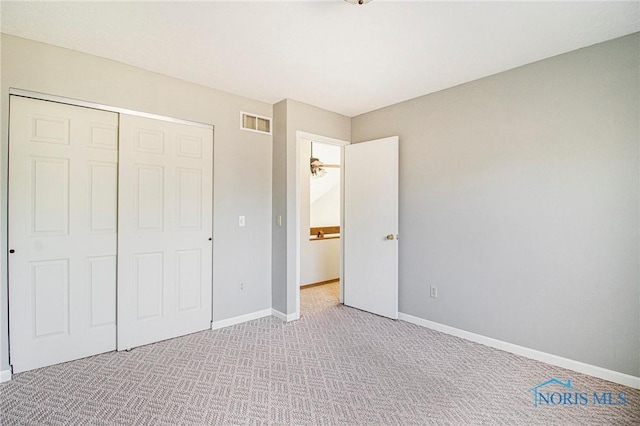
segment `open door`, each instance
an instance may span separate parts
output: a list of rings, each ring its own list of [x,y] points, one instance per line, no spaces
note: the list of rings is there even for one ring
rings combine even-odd
[[[398,317],[398,136],[386,138],[345,146],[344,161],[344,232],[344,273],[344,304],[359,309],[394,319]]]

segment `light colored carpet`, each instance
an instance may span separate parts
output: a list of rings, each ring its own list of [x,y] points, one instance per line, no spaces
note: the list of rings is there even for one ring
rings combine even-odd
[[[0,385],[0,424],[5,425],[304,425],[481,425],[543,425],[640,424],[640,391],[534,361],[400,321],[394,321],[338,305],[337,283],[302,290],[302,319],[288,324],[269,317],[215,331],[206,331],[138,348],[130,352],[113,352],[16,375],[12,381]],[[613,392],[614,398],[621,392],[625,393],[627,405],[550,405],[534,407],[531,388],[550,379],[570,380],[575,390],[587,394]]]

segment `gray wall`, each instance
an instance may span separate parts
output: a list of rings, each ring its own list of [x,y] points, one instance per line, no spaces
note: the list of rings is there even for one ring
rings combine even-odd
[[[286,215],[287,205],[287,99],[273,105],[273,155],[272,178],[273,185],[272,194],[273,219],[272,224],[272,308],[284,314],[287,314],[287,224],[288,220]],[[279,215],[282,219],[281,224],[277,225],[276,220]]]
[[[272,262],[272,301],[274,309],[286,314],[293,314],[296,310],[295,292],[296,288],[296,229],[298,225],[295,220],[296,208],[298,202],[295,183],[296,175],[296,131],[302,131],[331,138],[349,141],[351,132],[351,121],[349,117],[296,101],[288,99],[274,105],[274,117],[275,122],[273,145],[274,160],[273,169],[273,216],[283,215],[283,226],[279,227],[273,224]]]
[[[357,142],[392,135],[400,136],[400,312],[515,344],[640,377],[639,177],[640,105],[640,34],[634,34],[355,117],[352,121],[352,141]],[[429,285],[438,285],[438,299],[429,298]]]
[[[272,105],[255,101],[77,52],[2,34],[1,124],[3,128],[0,145],[2,185],[1,232],[2,253],[6,253],[6,220],[8,91],[10,87],[40,92],[184,119],[214,124],[214,320],[216,321],[271,308],[271,203],[272,155],[271,136],[239,130],[241,110],[271,117]],[[0,371],[8,368],[7,335],[6,260],[2,256],[0,296]],[[238,228],[238,215],[246,215],[246,227]],[[246,282],[246,291],[238,292],[238,281]]]

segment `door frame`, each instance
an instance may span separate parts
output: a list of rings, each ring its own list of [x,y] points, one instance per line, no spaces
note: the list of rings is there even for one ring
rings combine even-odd
[[[14,88],[9,88],[9,95],[12,95],[46,101],[50,101],[69,105],[89,108],[94,109],[143,117],[158,120],[182,124],[214,130],[215,126],[211,124],[188,120],[139,111],[122,108],[109,105],[86,101],[60,96]]]
[[[288,256],[288,263],[293,265],[295,279],[289,283],[288,290],[294,292],[295,296],[295,310],[292,315],[287,315],[287,321],[300,319],[300,239],[301,235],[300,222],[300,213],[301,201],[300,197],[301,179],[301,166],[308,167],[308,164],[301,164],[300,159],[300,155],[302,144],[306,142],[317,142],[341,147],[341,159],[344,158],[344,147],[351,144],[351,142],[297,130],[296,135],[295,160],[296,164],[295,175],[295,215],[294,219],[295,235],[295,241],[293,253],[295,260]],[[344,240],[342,236],[343,223],[344,189],[343,169],[341,167],[340,172],[340,196],[341,200],[340,213],[340,225],[341,229],[340,248],[340,274],[339,291],[340,303],[343,303],[343,270],[344,266],[343,257],[343,252]]]

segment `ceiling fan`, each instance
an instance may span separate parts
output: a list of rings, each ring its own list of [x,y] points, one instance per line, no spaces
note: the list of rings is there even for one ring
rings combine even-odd
[[[324,169],[331,168],[335,168],[339,169],[341,164],[325,164],[318,158],[313,156],[313,143],[311,143],[311,147],[310,168],[312,177],[319,178],[325,176],[328,172]]]
[[[340,168],[340,164],[326,164],[322,162],[317,158],[312,156],[310,159],[310,168],[312,176],[317,178],[325,176],[327,173],[326,168]]]

